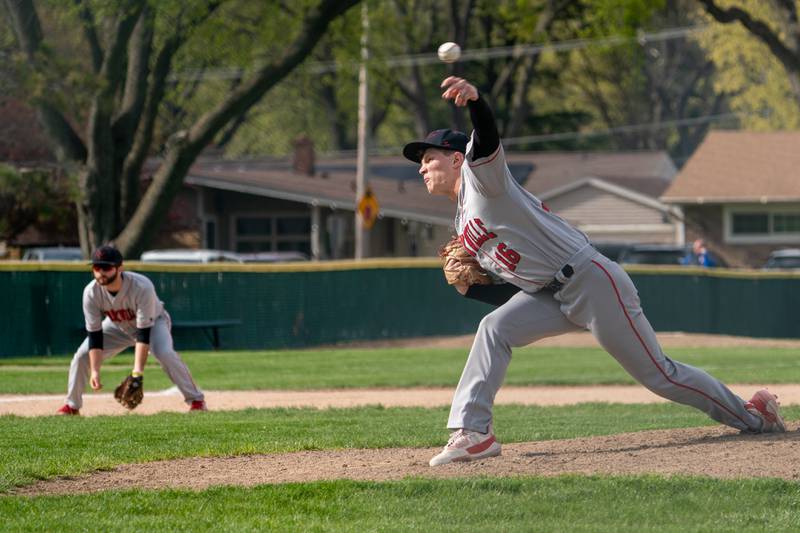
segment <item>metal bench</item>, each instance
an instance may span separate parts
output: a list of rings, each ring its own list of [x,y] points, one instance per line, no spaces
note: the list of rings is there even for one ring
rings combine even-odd
[[[242,321],[238,319],[220,319],[216,320],[176,320],[172,322],[172,329],[200,329],[211,343],[215,350],[220,349],[219,329],[227,327],[231,327],[241,325]]]

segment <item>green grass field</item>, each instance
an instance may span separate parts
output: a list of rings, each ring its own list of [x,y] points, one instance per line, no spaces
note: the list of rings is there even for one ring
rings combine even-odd
[[[88,496],[60,496],[33,498],[0,497],[0,516],[9,517],[8,531],[261,531],[421,531],[425,532],[480,531],[622,531],[727,532],[798,531],[800,491],[796,483],[774,480],[717,481],[697,478],[619,477],[566,477],[550,478],[424,480],[418,479],[380,483],[341,481],[240,488],[220,487],[198,493],[186,491],[140,491],[110,492]]]
[[[182,354],[200,387],[209,390],[306,389],[368,387],[454,386],[460,375],[468,349],[424,349],[398,348],[390,349],[303,350],[294,351],[188,352]],[[515,350],[506,381],[509,385],[560,385],[631,384],[635,383],[606,352],[599,348],[527,348]],[[711,348],[695,349],[680,348],[668,351],[674,359],[705,369],[727,383],[800,383],[800,350],[785,348]],[[0,359],[0,394],[62,393],[65,389],[70,356]],[[104,366],[103,377],[105,384],[118,383],[132,366],[132,357],[128,352],[110,360]],[[150,390],[158,390],[172,386],[151,356],[145,386]]]
[[[440,446],[446,438],[447,409],[365,407],[356,409],[267,409],[207,413],[191,416],[181,413],[120,417],[0,417],[0,529],[7,531],[145,530],[446,531],[481,528],[493,531],[716,531],[797,530],[800,526],[800,484],[781,480],[717,480],[702,478],[641,476],[474,479],[452,480],[409,479],[393,482],[320,482],[254,487],[218,487],[202,491],[138,490],[87,495],[25,497],[8,494],[9,489],[52,477],[85,473],[122,464],[192,456],[220,456],[322,449]],[[206,389],[291,389],[339,387],[454,385],[462,368],[466,350],[385,349],[266,352],[200,352],[183,354],[198,382]],[[497,406],[495,423],[505,442],[555,439],[665,428],[693,427],[716,424],[697,411],[673,404],[637,405],[584,404],[566,407]],[[598,349],[530,348],[516,352],[507,384],[578,384],[631,382],[608,355]],[[727,382],[800,382],[796,349],[671,350],[672,357],[708,369]],[[69,357],[51,357],[0,361],[0,393],[63,393]],[[129,369],[131,357],[124,354],[105,365],[105,381],[112,384]],[[146,376],[151,389],[170,386],[160,369],[150,368]],[[787,420],[800,419],[800,406],[783,410]]]

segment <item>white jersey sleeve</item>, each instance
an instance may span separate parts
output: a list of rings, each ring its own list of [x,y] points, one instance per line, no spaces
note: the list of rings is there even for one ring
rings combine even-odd
[[[160,306],[160,302],[157,297],[154,286],[150,280],[144,276],[140,276],[139,285],[139,290],[136,295],[136,327],[140,329],[152,327],[156,319],[161,312]]]
[[[495,197],[505,193],[508,187],[508,180],[514,178],[509,174],[502,144],[499,144],[497,149],[491,155],[478,159],[473,159],[474,132],[467,148],[466,157],[466,161],[471,172],[469,185],[473,188],[481,195],[488,198]]]
[[[96,286],[96,282],[92,280],[85,288],[83,292],[82,303],[86,330],[90,332],[94,332],[102,330],[102,322],[105,316],[103,311],[97,300],[94,296],[95,291],[100,288]]]

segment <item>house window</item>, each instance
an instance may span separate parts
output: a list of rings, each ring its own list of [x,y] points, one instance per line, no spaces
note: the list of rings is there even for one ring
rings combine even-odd
[[[239,218],[237,221],[237,236],[271,236],[272,232],[272,220],[269,218]]]
[[[300,251],[310,254],[310,240],[311,224],[310,217],[306,215],[281,214],[268,216],[241,216],[236,218],[235,225],[235,251],[245,253],[276,251]]]
[[[275,218],[277,230],[275,244],[277,251],[299,251],[311,256],[311,244],[310,240],[311,226],[311,219],[307,216],[279,216]]]
[[[769,233],[769,213],[736,213],[732,215],[733,223],[733,235],[765,235]]]
[[[784,207],[772,209],[753,206],[727,209],[725,218],[726,230],[726,240],[731,243],[746,244],[771,243],[795,243],[800,242],[800,208],[788,209]]]
[[[236,219],[235,228],[236,251],[245,253],[252,252],[270,251],[273,250],[273,221],[271,217],[240,217]]]
[[[311,231],[310,217],[277,217],[276,220],[279,235],[293,235],[300,236],[307,235]]]
[[[773,231],[776,233],[787,233],[791,234],[793,233],[800,234],[800,213],[788,214],[782,213],[773,215]]]
[[[204,244],[205,248],[212,249],[217,249],[217,223],[216,218],[206,218],[204,222]]]

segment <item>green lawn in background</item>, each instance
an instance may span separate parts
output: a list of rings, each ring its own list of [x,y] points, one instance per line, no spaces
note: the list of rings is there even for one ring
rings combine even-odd
[[[368,387],[453,386],[458,382],[468,349],[387,348],[383,349],[341,349],[268,351],[186,352],[182,354],[199,386],[208,390],[304,389]],[[505,384],[518,385],[545,385],[630,384],[635,383],[609,355],[599,348],[579,348],[527,347],[515,351]],[[800,383],[800,350],[789,348],[676,348],[668,352],[675,359],[704,369],[726,383]],[[0,359],[0,394],[61,393],[65,391],[70,357],[34,357],[28,358]],[[103,380],[107,390],[116,385],[130,369],[132,362],[131,354],[122,354],[104,364]],[[159,390],[172,386],[151,356],[145,380],[146,390]]]
[[[678,531],[796,531],[800,526],[800,485],[783,480],[747,480],[725,481],[701,478],[641,476],[599,477],[565,476],[553,478],[475,479],[430,480],[414,479],[384,483],[340,481],[261,486],[253,488],[223,487],[197,492],[173,490],[106,492],[100,494],[27,498],[0,496],[0,516],[5,517],[8,530],[65,531],[252,531],[442,531]]]
[[[76,474],[125,464],[183,457],[216,456],[323,449],[406,447],[438,447],[445,443],[448,433],[445,428],[448,408],[383,408],[377,406],[354,409],[268,409],[199,413],[163,413],[148,416],[56,417],[32,417],[0,416],[0,491],[48,477]],[[631,405],[611,404],[580,404],[575,406],[550,407],[503,405],[495,407],[495,428],[501,442],[544,440],[611,434],[651,429],[690,427],[717,424],[697,410],[675,404]],[[783,413],[789,420],[800,416],[800,406],[786,408]]]

